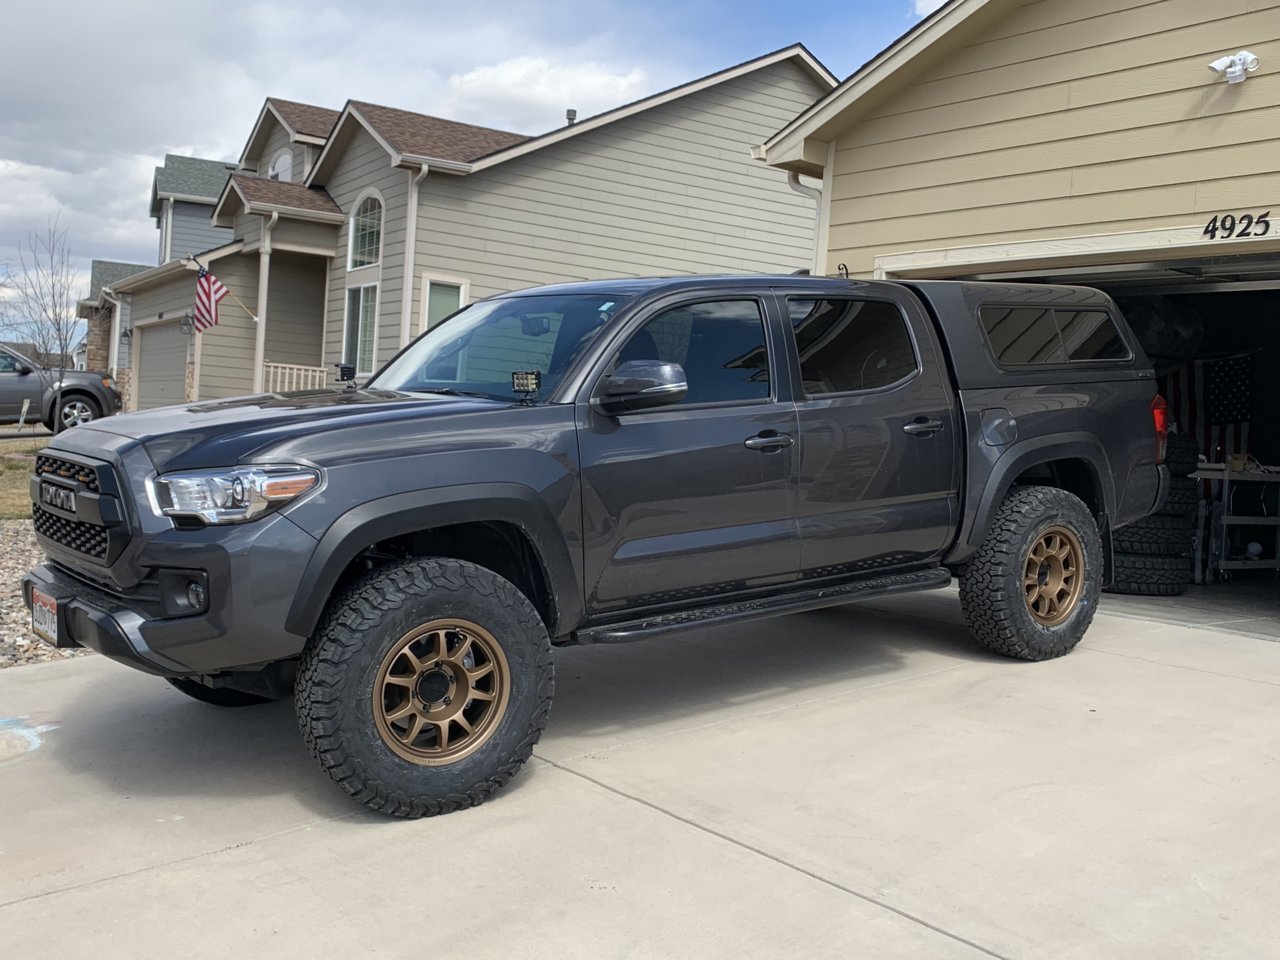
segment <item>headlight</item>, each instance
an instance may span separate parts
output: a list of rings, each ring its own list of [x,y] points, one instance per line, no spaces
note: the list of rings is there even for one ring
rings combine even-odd
[[[195,471],[167,474],[151,481],[153,507],[160,516],[197,518],[208,524],[246,523],[276,509],[316,488],[320,482],[320,473],[314,469],[297,466],[260,466]]]
[[[103,387],[109,390],[116,390],[116,382],[113,377],[108,375],[101,378],[101,382]]]

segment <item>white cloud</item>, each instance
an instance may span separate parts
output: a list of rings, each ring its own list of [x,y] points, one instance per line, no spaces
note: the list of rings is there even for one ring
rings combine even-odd
[[[913,8],[916,15],[922,17],[927,16],[945,5],[949,0],[913,0]]]
[[[555,63],[545,57],[521,56],[449,76],[450,113],[460,117],[481,115],[494,118],[498,126],[519,132],[540,133],[564,124],[566,107],[575,109],[581,119],[636,99],[649,91],[648,77],[643,69],[637,67],[625,72],[597,63]]]

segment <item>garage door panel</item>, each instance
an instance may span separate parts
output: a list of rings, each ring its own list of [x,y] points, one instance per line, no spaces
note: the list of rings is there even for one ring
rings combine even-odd
[[[146,409],[184,402],[189,337],[183,334],[178,323],[174,322],[138,328],[136,334],[140,339],[137,377],[138,387],[138,409]]]

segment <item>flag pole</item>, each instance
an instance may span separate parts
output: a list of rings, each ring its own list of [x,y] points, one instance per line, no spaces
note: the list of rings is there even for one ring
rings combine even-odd
[[[227,295],[251,318],[254,323],[259,323],[258,316],[233,294],[229,288],[226,288]],[[200,269],[208,269],[198,261],[194,254],[184,258],[184,262],[188,261],[195,264]]]

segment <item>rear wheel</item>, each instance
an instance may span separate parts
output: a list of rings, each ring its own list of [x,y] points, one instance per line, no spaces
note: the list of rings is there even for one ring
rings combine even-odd
[[[1102,549],[1095,519],[1082,501],[1066,491],[1049,487],[1022,487],[1009,492],[985,541],[960,573],[961,605],[972,635],[981,644],[1004,655],[1026,660],[1043,660],[1065,655],[1077,645],[1094,617],[1101,585]]]
[[[258,695],[227,687],[212,688],[190,678],[165,678],[172,686],[189,697],[208,704],[226,707],[238,707],[256,705],[273,702],[273,698]]]
[[[529,600],[512,584],[485,568],[452,559],[417,559],[390,565],[374,572],[331,605],[302,658],[295,689],[295,704],[304,740],[321,766],[342,789],[375,810],[404,817],[432,816],[479,804],[510,780],[531,753],[547,721],[554,686],[550,644],[546,629]]]

